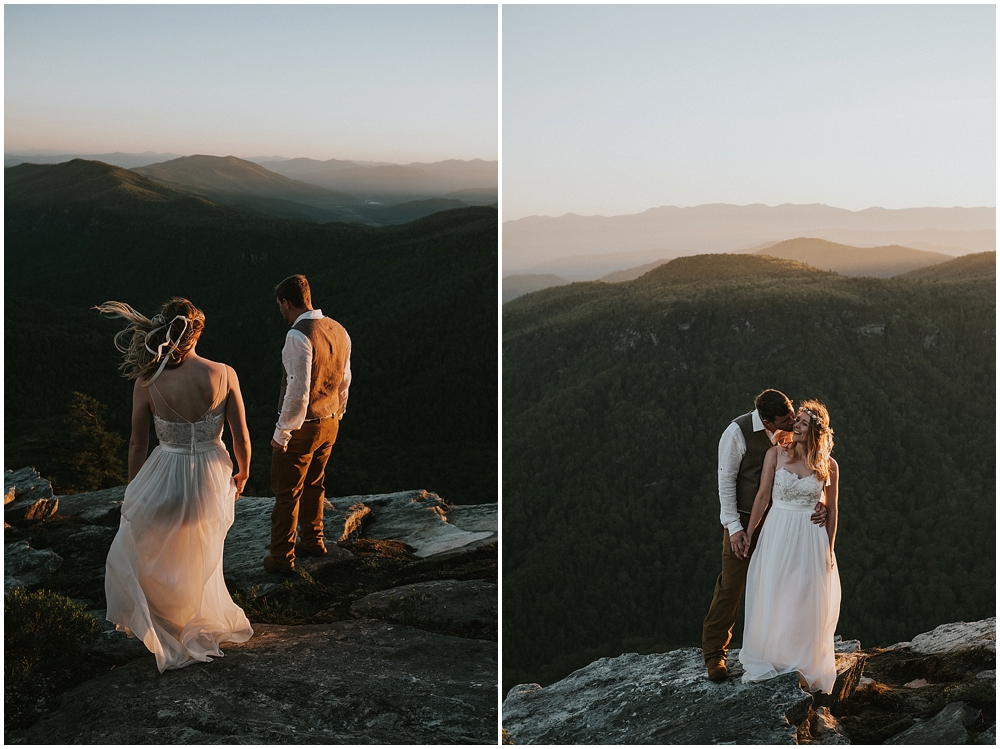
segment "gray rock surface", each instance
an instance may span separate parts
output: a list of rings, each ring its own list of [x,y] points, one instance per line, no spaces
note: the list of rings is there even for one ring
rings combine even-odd
[[[328,567],[354,558],[352,552],[336,545],[353,505],[363,503],[371,509],[362,536],[379,539],[398,539],[416,549],[416,556],[427,557],[469,550],[479,544],[496,540],[497,504],[453,508],[431,492],[413,490],[389,494],[356,496],[327,500],[324,515],[328,541],[328,554],[322,557],[298,557],[297,568],[312,575]],[[270,533],[270,514],[275,499],[243,496],[235,503],[234,523],[227,536],[224,548],[224,575],[230,590],[255,588],[258,594],[265,594],[283,585],[287,578],[264,571],[262,560],[268,552]],[[5,483],[14,493],[15,523],[24,521],[24,508],[43,502],[50,517],[58,508],[58,517],[73,517],[88,523],[103,521],[103,525],[85,526],[73,537],[80,541],[89,540],[109,547],[116,528],[107,525],[108,514],[119,510],[125,493],[125,486],[55,498],[51,493],[51,484],[29,467],[15,472],[6,471]],[[29,566],[34,572],[27,578],[7,572],[14,585],[38,585],[57,568],[37,562]],[[448,521],[457,517],[464,527],[457,527]],[[26,558],[18,564],[29,564]]]
[[[55,514],[60,503],[53,493],[51,482],[43,478],[32,468],[26,467],[16,471],[6,470],[4,476],[4,523],[15,525],[22,523],[43,520]]]
[[[90,610],[104,630],[87,653],[116,667],[62,695],[60,706],[27,729],[5,731],[7,743],[96,743],[101,744],[238,743],[496,743],[497,716],[497,586],[485,581],[444,581],[443,587],[417,583],[417,591],[399,592],[413,627],[397,623],[389,599],[368,601],[369,618],[296,626],[253,624],[256,634],[248,643],[223,645],[227,657],[160,675],[142,643],[114,630],[102,611]],[[7,531],[20,541],[5,544],[5,585],[53,587],[65,582],[80,603],[97,607],[97,596],[125,487],[61,497],[58,511],[35,530],[33,524]],[[335,544],[354,505],[363,504],[370,510],[354,532],[363,537],[377,518],[385,529],[407,529],[407,539],[427,557],[461,554],[485,538],[496,538],[497,505],[479,506],[462,520],[477,529],[471,532],[449,524],[448,513],[462,515],[431,493],[413,491],[331,500],[325,509],[329,553],[323,557],[299,557],[297,567],[310,575],[358,558]],[[261,562],[268,549],[273,498],[242,497],[235,505],[235,522],[226,539],[223,570],[230,589],[255,590],[258,595],[300,580],[266,573]],[[336,619],[345,616],[356,584],[366,592],[384,584],[398,586],[397,565],[417,564],[389,557],[391,564],[350,564],[342,612],[330,609]],[[480,556],[471,561],[455,560],[456,574],[490,574],[490,560]],[[31,548],[29,539],[39,533],[58,550]],[[434,563],[425,574],[439,575],[451,568]],[[21,479],[35,482],[28,468]],[[74,563],[61,566],[60,553]],[[394,538],[384,531],[375,538]]]
[[[918,635],[908,644],[912,651],[926,655],[956,652],[960,650],[985,648],[995,652],[996,634],[996,617],[992,617],[975,622],[960,622],[944,624],[929,632]]]
[[[313,575],[321,569],[354,558],[351,552],[336,545],[354,506],[362,503],[370,509],[361,535],[367,538],[400,540],[413,548],[416,556],[425,558],[456,551],[465,551],[496,539],[497,504],[455,508],[448,505],[433,493],[415,490],[388,494],[354,496],[327,500],[324,512],[328,554],[322,557],[298,557],[296,567]],[[275,498],[242,497],[236,502],[234,523],[227,536],[224,549],[225,576],[229,586],[245,590],[255,587],[263,594],[283,584],[284,578],[265,572],[261,561],[267,553],[270,535],[270,515]],[[448,522],[451,516],[457,516],[464,526],[457,527]],[[472,527],[473,531],[464,530],[465,523]]]
[[[362,502],[372,508],[373,516],[364,533],[366,537],[376,539],[396,539],[410,546],[417,557],[428,557],[459,549],[468,549],[477,544],[489,543],[497,538],[497,521],[496,504],[482,505],[458,509],[445,503],[435,494],[424,491],[411,491],[384,495],[349,497],[336,500],[333,504]]]
[[[248,643],[224,645],[225,658],[159,675],[151,658],[138,659],[69,691],[58,708],[29,729],[7,732],[8,743],[164,744],[183,743],[234,744],[497,743],[497,644],[442,635],[380,621],[361,620],[302,626],[255,625],[255,635]]]
[[[287,578],[267,572],[261,564],[269,550],[271,522],[270,517],[275,498],[259,498],[243,496],[236,502],[234,510],[234,522],[227,535],[223,554],[225,579],[230,589],[257,589],[260,595],[283,585]],[[328,554],[322,557],[300,557],[295,560],[297,568],[312,574],[323,568],[355,557],[350,551],[328,543]],[[343,513],[328,502],[323,516],[327,534],[335,539],[339,537],[344,518]]]
[[[438,631],[452,631],[456,629],[483,630],[492,629],[495,633],[498,619],[497,612],[498,588],[496,584],[482,580],[436,580],[398,587],[373,593],[354,602],[351,606],[351,613],[358,617],[381,619]]]
[[[119,511],[124,497],[126,486],[121,486],[90,492],[59,496],[59,514],[65,516],[73,516],[89,522],[94,522],[103,518],[113,511]]]
[[[995,723],[990,727],[978,735],[974,743],[982,745],[997,745],[996,734],[996,727]]]
[[[886,744],[901,745],[945,745],[970,743],[967,729],[973,725],[980,715],[980,711],[961,702],[956,702],[948,705],[935,716],[929,720],[917,723],[908,729],[886,741]]]
[[[39,550],[32,548],[27,541],[4,543],[4,592],[14,587],[27,587],[38,584],[47,577],[57,571],[63,562],[62,558],[52,550],[46,549]]]
[[[630,654],[598,660],[546,688],[535,685],[519,685],[510,690],[503,704],[503,725],[516,744],[554,743],[579,744],[709,744],[732,743],[742,744],[849,743],[846,733],[828,709],[851,693],[861,677],[865,656],[856,640],[836,643],[837,680],[832,695],[811,695],[799,688],[797,674],[786,674],[764,682],[744,684],[737,649],[729,653],[730,679],[718,685],[707,680],[700,648],[687,648],[664,654],[642,655]]]
[[[503,725],[515,744],[557,743],[564,744],[713,744],[727,743],[796,744],[796,725],[808,717],[813,698],[798,687],[798,675],[790,673],[762,683],[743,684],[739,678],[742,672],[734,653],[730,653],[731,679],[719,685],[706,680],[701,649],[687,648],[663,654],[643,655],[631,654],[601,659],[544,688],[537,685],[518,685],[509,691],[503,704]]]

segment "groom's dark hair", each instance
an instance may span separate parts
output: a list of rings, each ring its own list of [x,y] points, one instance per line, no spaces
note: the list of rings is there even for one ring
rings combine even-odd
[[[304,275],[296,274],[285,279],[278,284],[275,288],[275,293],[277,300],[285,300],[292,304],[295,308],[303,308],[311,306],[311,293],[308,281]]]
[[[790,401],[787,396],[779,391],[772,389],[767,389],[762,392],[755,398],[754,405],[762,420],[773,422],[778,418],[788,413],[792,410]]]

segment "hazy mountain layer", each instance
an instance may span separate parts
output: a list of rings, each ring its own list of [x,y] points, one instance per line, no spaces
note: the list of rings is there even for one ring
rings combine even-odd
[[[76,159],[72,161],[56,165],[25,164],[5,169],[5,200],[19,206],[45,207],[54,204],[79,204],[100,205],[107,209],[133,206],[140,202],[174,202],[186,199],[195,200],[188,191],[177,190],[133,172],[99,162]]]
[[[359,199],[353,196],[324,189],[308,183],[292,179],[271,171],[257,164],[230,156],[223,157],[200,155],[195,155],[134,169],[138,173],[166,184],[178,185],[190,190],[197,190],[206,194],[249,195],[260,197],[291,199],[320,207],[360,203]]]
[[[450,160],[442,162],[362,166],[355,163],[333,160],[325,162],[306,159],[296,159],[291,161],[269,162],[268,168],[278,173],[330,189],[371,197],[403,199],[437,197],[463,190],[491,190],[495,202],[498,180],[498,163],[479,160],[466,161]]]
[[[4,166],[9,167],[24,163],[41,164],[56,164],[78,159],[97,161],[128,169],[179,158],[180,154],[147,152],[141,153],[127,153],[119,152],[99,154],[89,154],[77,153],[61,154],[28,151],[4,153]]]
[[[818,398],[829,406],[842,478],[837,551],[844,594],[838,633],[882,646],[955,619],[975,620],[993,615],[995,607],[995,257],[961,258],[913,272],[914,278],[849,278],[784,259],[752,255],[702,255],[679,258],[626,283],[574,283],[518,298],[503,307],[504,683],[550,682],[600,657],[697,645],[719,567],[721,542],[716,472],[718,438],[731,419],[752,409],[753,396],[766,387],[777,387],[795,399]]]
[[[551,287],[570,283],[566,279],[550,274],[526,274],[505,276],[502,281],[502,304],[506,303],[525,294]]]
[[[961,248],[954,253],[995,250],[995,208],[925,208],[892,210],[877,208],[852,211],[820,205],[742,206],[715,204],[681,208],[669,206],[650,209],[640,214],[605,217],[568,215],[556,218],[534,216],[504,223],[504,273],[532,270],[570,275],[568,267],[557,269],[548,263],[556,259],[584,255],[663,250],[661,257],[676,257],[693,253],[742,251],[759,244],[806,236],[851,244],[918,246],[922,249]],[[650,258],[606,269],[592,277],[654,260]]]
[[[835,243],[820,239],[801,237],[777,243],[755,253],[776,257],[795,260],[820,268],[849,276],[864,276],[889,277],[927,266],[951,260],[951,256],[940,253],[923,251],[897,245],[860,248]]]
[[[104,164],[83,161],[51,166],[22,165],[5,171],[5,240],[6,464],[33,464],[43,472],[73,390],[83,392],[106,404],[108,428],[128,436],[131,384],[118,375],[112,336],[120,323],[99,318],[89,307],[109,299],[124,300],[149,315],[170,295],[186,296],[205,310],[208,321],[198,352],[232,364],[240,375],[255,452],[249,492],[268,495],[269,443],[277,408],[281,347],[287,327],[277,314],[272,288],[286,276],[300,271],[311,278],[315,305],[344,324],[352,337],[354,383],[331,471],[331,490],[340,495],[420,486],[456,502],[496,501],[496,209],[472,208],[444,212],[402,226],[379,229],[358,225],[317,225],[246,214],[168,189],[142,176]]]

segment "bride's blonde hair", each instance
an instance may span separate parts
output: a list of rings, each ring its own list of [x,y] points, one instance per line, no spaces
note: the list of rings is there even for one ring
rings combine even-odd
[[[818,475],[824,483],[830,476],[830,457],[834,443],[834,434],[830,424],[829,412],[823,404],[815,400],[806,400],[800,404],[799,411],[806,411],[810,417],[807,438],[805,443],[806,453],[805,459],[806,465]]]
[[[124,377],[131,379],[139,378],[148,379],[166,357],[175,365],[181,363],[195,345],[204,327],[205,317],[203,312],[186,299],[172,296],[150,320],[126,303],[109,301],[93,308],[104,314],[125,319],[130,324],[114,336],[115,346],[124,356],[120,367]]]

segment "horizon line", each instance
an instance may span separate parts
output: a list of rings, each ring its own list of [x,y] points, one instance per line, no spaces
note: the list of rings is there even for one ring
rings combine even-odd
[[[541,214],[530,214],[516,218],[502,220],[503,224],[535,218],[543,219],[580,218],[618,218],[630,216],[639,216],[648,212],[666,208],[675,208],[680,210],[718,206],[745,208],[753,207],[780,208],[788,206],[799,207],[806,207],[815,206],[856,213],[872,210],[897,211],[902,210],[923,210],[927,209],[942,210],[962,209],[966,210],[987,209],[997,210],[995,205],[954,206],[935,205],[910,206],[901,208],[886,208],[882,206],[871,206],[861,209],[850,209],[819,202],[797,203],[786,202],[772,205],[758,202],[744,203],[709,202],[680,206],[672,204],[663,204],[630,213],[606,214],[581,214],[570,211],[559,215]]]
[[[464,159],[453,157],[430,160],[413,159],[408,161],[393,161],[371,158],[344,158],[335,156],[326,159],[309,156],[292,156],[268,155],[238,156],[232,153],[219,156],[211,153],[197,152],[179,154],[172,151],[157,151],[153,150],[135,151],[87,151],[68,149],[42,149],[36,148],[4,149],[4,157],[59,156],[72,156],[77,158],[89,156],[117,155],[126,156],[167,156],[173,158],[182,158],[194,156],[215,156],[219,158],[233,157],[248,161],[261,160],[283,160],[308,159],[320,162],[335,161],[346,161],[363,164],[378,165],[406,165],[416,163],[439,163],[447,161],[460,161],[464,162],[481,161],[487,163],[498,163],[498,158],[491,159],[478,157]]]

